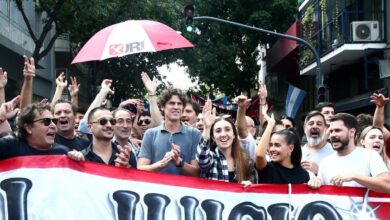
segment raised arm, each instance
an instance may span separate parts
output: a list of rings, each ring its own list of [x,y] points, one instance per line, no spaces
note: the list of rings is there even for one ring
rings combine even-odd
[[[71,83],[68,87],[69,92],[71,97],[71,102],[73,106],[78,107],[79,101],[78,96],[79,92],[80,84],[77,83],[77,78],[74,76],[70,76],[71,82]]]
[[[158,106],[156,94],[156,90],[157,86],[156,85],[149,77],[146,72],[142,72],[141,74],[141,78],[144,85],[148,93],[148,100],[150,104],[150,112],[152,120],[152,123],[156,126],[161,124],[163,120],[163,117]]]
[[[20,96],[18,96],[8,102],[1,104],[0,111],[0,133],[7,133],[12,132],[11,128],[7,120],[10,116],[9,115],[15,114],[15,110],[20,100]]]
[[[60,99],[64,89],[67,85],[68,84],[66,79],[64,78],[66,77],[64,72],[61,72],[59,76],[56,79],[56,89],[51,102],[53,104]]]
[[[4,103],[5,103],[5,87],[7,83],[8,79],[7,78],[7,72],[5,71],[0,67],[0,105]]]
[[[239,137],[239,138],[244,139],[248,136],[248,131],[247,124],[245,116],[246,116],[246,108],[247,104],[249,101],[246,96],[242,95],[241,95],[237,97],[233,100],[238,104],[236,124]]]
[[[202,169],[208,169],[213,163],[214,158],[213,158],[211,153],[210,150],[210,130],[212,125],[215,121],[216,116],[215,107],[213,110],[212,105],[212,104],[210,99],[208,99],[205,104],[202,111],[204,126],[201,143],[199,145],[197,150],[198,156],[197,155],[199,167]]]
[[[389,137],[388,132],[389,132],[384,126],[384,121],[385,123],[384,116],[384,110],[385,106],[389,100],[389,98],[386,98],[383,94],[379,94],[375,93],[369,98],[371,98],[371,102],[375,104],[376,106],[376,107],[373,119],[373,126],[381,128],[383,132],[385,135],[386,139]]]
[[[260,125],[259,127],[261,128],[266,120],[265,119],[263,114],[265,114],[268,112],[264,112],[264,110],[263,106],[267,105],[267,101],[266,100],[268,93],[266,86],[262,81],[260,81],[258,82],[259,86],[258,96],[259,98],[259,121]]]
[[[24,64],[23,73],[24,79],[20,95],[20,109],[22,109],[28,105],[32,103],[32,97],[33,83],[33,79],[35,76],[35,62],[33,57],[29,58],[25,55],[23,56],[24,60]]]
[[[97,107],[101,106],[101,105],[106,98],[108,94],[112,94],[114,93],[111,89],[112,80],[108,79],[104,79],[102,82],[100,91],[99,92],[87,110],[83,118],[83,119],[88,120],[88,117],[91,110]]]
[[[262,170],[267,164],[266,155],[270,140],[271,134],[275,125],[275,120],[273,116],[274,115],[269,116],[265,113],[263,113],[264,118],[267,120],[267,126],[264,132],[256,149],[256,169],[258,170]]]

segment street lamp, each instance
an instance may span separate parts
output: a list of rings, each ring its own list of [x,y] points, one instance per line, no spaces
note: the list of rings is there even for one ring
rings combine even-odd
[[[192,4],[185,7],[184,12],[186,19],[187,24],[191,24],[195,20],[210,20],[223,23],[232,25],[248,29],[260,32],[278,36],[284,38],[298,42],[303,44],[309,48],[314,55],[317,64],[316,71],[316,82],[317,94],[316,97],[318,97],[322,94],[318,94],[318,92],[323,90],[325,88],[323,84],[324,77],[321,71],[321,64],[319,55],[313,46],[308,42],[303,39],[290,35],[280,33],[260,28],[239,23],[218,18],[207,16],[194,16],[195,8]],[[317,105],[320,100],[316,99]],[[327,100],[322,100],[325,101]]]

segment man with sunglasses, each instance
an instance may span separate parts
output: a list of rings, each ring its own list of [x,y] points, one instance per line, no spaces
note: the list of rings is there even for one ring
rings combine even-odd
[[[17,138],[0,138],[0,159],[4,159],[17,156],[36,155],[46,155],[65,154],[70,150],[66,147],[56,143],[54,141],[57,128],[56,127],[57,119],[54,118],[51,112],[50,106],[46,104],[36,103],[29,105],[23,109],[19,115],[18,126],[19,129]],[[5,118],[7,113],[17,106],[9,102],[4,104],[0,108],[0,119]],[[3,120],[0,121],[3,123],[8,123]]]
[[[127,145],[122,147],[112,142],[112,139],[114,135],[114,127],[117,121],[109,110],[103,107],[98,107],[91,110],[88,116],[88,127],[92,134],[92,143],[85,149],[81,151],[81,155],[76,151],[72,152],[73,156],[71,158],[78,160],[84,160],[111,165],[119,166],[124,167],[132,167],[136,168],[136,160],[135,156],[131,152],[131,147]]]
[[[76,112],[77,111],[76,107],[73,107],[70,101],[60,99],[54,103],[53,108],[53,112],[54,116],[58,119],[57,128],[57,133],[55,138],[55,142],[64,145],[73,150],[80,151],[88,147],[90,143],[89,141],[76,136],[75,128]]]
[[[143,137],[143,136],[147,130],[153,127],[152,119],[149,111],[143,111],[139,116],[137,123],[138,129],[141,136]]]
[[[176,89],[171,88],[164,91],[160,96],[160,104],[161,110],[164,116],[164,123],[157,127],[146,130],[143,140],[140,153],[138,159],[138,169],[166,173],[182,175],[199,176],[199,167],[196,160],[196,155],[197,147],[200,141],[201,135],[198,130],[181,123],[181,118],[186,101],[186,97],[183,93]]]

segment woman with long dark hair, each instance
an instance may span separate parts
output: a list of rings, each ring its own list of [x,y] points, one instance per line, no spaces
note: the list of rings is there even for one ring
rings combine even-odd
[[[229,182],[235,182],[242,183],[246,185],[250,183],[257,183],[257,175],[253,161],[241,148],[237,130],[233,122],[230,118],[220,117],[215,117],[215,109],[212,109],[211,101],[209,99],[205,105],[203,111],[204,128],[203,133],[203,138],[198,149],[198,163],[201,170],[201,177],[204,178]]]
[[[270,118],[267,114],[263,114],[266,119],[268,124],[261,138],[258,146],[256,150],[256,168],[258,171],[258,183],[286,184],[290,183],[295,184],[301,184],[309,182],[309,173],[301,167],[302,152],[299,137],[294,130],[286,129],[271,133],[275,124],[275,120],[272,115]],[[266,157],[267,150],[268,150],[271,160],[270,162],[267,162]]]

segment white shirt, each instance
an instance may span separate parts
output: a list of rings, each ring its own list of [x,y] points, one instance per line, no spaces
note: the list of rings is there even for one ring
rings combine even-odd
[[[308,161],[312,161],[316,163],[318,165],[321,163],[323,159],[330,155],[334,153],[334,151],[332,146],[329,142],[325,142],[327,143],[321,148],[315,151],[310,151],[309,147],[307,147],[307,143],[303,148],[302,146],[302,161],[306,160]]]
[[[320,163],[318,175],[317,175],[321,180],[322,185],[332,185],[330,181],[334,176],[344,173],[355,173],[366,176],[374,177],[382,173],[388,172],[387,167],[383,161],[380,157],[378,153],[373,150],[364,148],[356,147],[352,152],[347,155],[343,156],[339,156],[336,152],[331,155],[327,157]],[[349,182],[344,182],[343,185],[344,186],[365,187],[354,181]]]

